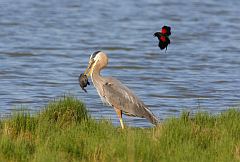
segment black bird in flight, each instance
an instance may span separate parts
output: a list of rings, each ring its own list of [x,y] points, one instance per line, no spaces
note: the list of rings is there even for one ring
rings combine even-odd
[[[167,51],[167,47],[170,43],[170,41],[169,37],[171,34],[171,27],[167,26],[163,26],[161,32],[157,32],[153,34],[155,35],[153,36],[158,37],[159,43],[158,45],[161,50],[165,49],[165,47]]]

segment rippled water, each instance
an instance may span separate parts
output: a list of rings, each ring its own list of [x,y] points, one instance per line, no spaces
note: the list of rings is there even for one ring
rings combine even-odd
[[[182,110],[195,111],[199,109],[215,113],[221,112],[232,106],[239,106],[240,93],[240,1],[234,0],[227,1],[221,0],[207,0],[203,1],[191,0],[185,2],[176,0],[128,1],[129,0],[115,1],[106,0],[98,1],[91,1],[45,0],[41,1],[27,0],[18,1],[10,0],[1,0],[0,5],[0,112],[3,116],[8,114],[14,109],[18,109],[21,105],[26,106],[33,111],[37,111],[51,100],[69,92],[85,102],[91,114],[97,118],[112,118],[114,123],[119,124],[113,109],[103,106],[93,86],[88,87],[88,95],[79,89],[78,77],[86,68],[90,54],[97,50],[104,50],[110,57],[108,68],[103,71],[103,75],[111,75],[116,77],[132,89],[151,109],[159,118],[163,119],[180,114]],[[153,37],[153,33],[159,30],[162,25],[168,25],[172,27],[171,43],[166,53],[157,47],[158,41]],[[125,121],[130,125],[141,126],[151,125],[144,119],[124,117]]]

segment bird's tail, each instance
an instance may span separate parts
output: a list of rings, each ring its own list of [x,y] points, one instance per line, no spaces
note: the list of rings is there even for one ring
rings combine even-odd
[[[159,124],[159,119],[147,108],[145,108],[146,112],[146,114],[145,118],[149,120],[152,124],[156,125]]]

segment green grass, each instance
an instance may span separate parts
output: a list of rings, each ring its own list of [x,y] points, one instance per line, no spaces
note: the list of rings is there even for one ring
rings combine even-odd
[[[97,161],[110,162],[114,161],[131,162],[166,162],[172,161],[183,162],[191,161],[203,162],[212,161],[217,162],[224,161],[229,162],[240,161],[240,111],[236,109],[231,109],[219,115],[212,115],[205,113],[199,113],[190,118],[187,112],[183,112],[179,118],[172,118],[165,121],[158,126],[153,128],[127,128],[124,130],[118,127],[113,126],[109,120],[96,121],[89,116],[83,103],[72,97],[65,97],[51,103],[38,114],[31,115],[27,112],[21,112],[14,115],[9,119],[2,119],[0,122],[0,161],[31,161],[44,162],[59,161],[63,162],[78,161],[88,161],[93,162]]]

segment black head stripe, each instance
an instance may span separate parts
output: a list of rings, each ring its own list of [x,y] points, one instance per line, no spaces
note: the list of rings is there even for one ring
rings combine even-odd
[[[102,51],[97,51],[92,54],[92,58],[96,58],[94,57],[100,52]]]

